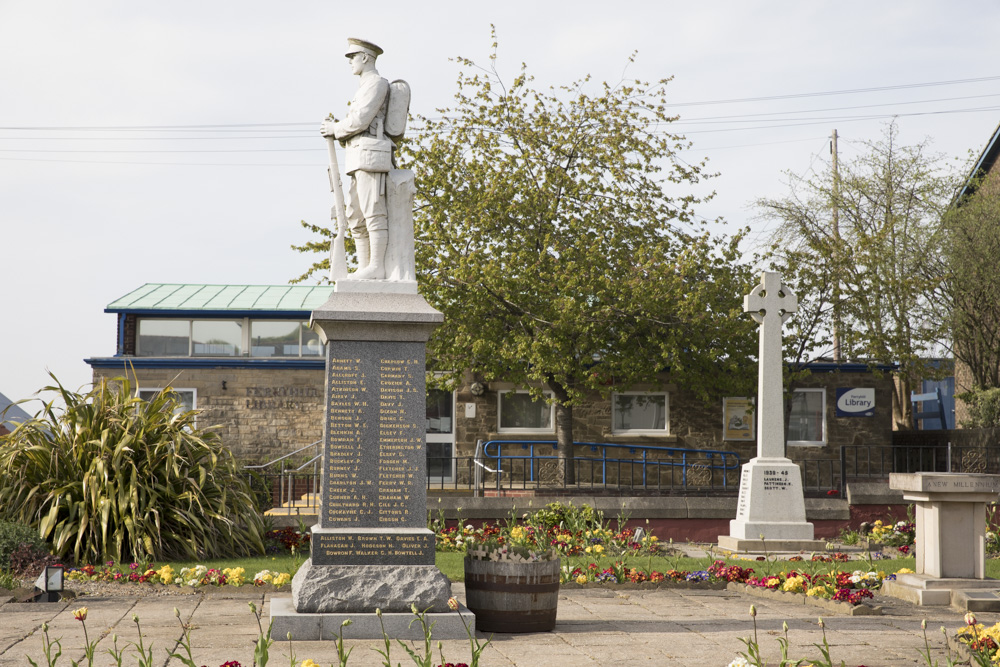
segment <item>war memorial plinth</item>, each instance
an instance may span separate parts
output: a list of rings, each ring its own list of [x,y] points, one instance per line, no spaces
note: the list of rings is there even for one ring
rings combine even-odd
[[[383,630],[396,639],[419,639],[425,635],[410,609],[427,612],[436,639],[464,638],[475,617],[462,607],[464,619],[447,607],[452,584],[435,565],[435,534],[426,527],[426,342],[444,317],[418,293],[414,264],[413,218],[414,173],[396,168],[391,158],[395,140],[403,136],[409,102],[409,85],[398,79],[391,84],[379,76],[374,63],[383,50],[368,41],[350,38],[346,57],[360,85],[344,119],[327,118],[319,128],[327,140],[337,233],[331,245],[330,278],[336,289],[327,302],[312,313],[310,324],[326,348],[325,406],[320,521],[312,527],[311,556],[293,576],[291,597],[271,597],[271,638],[305,640],[357,639],[382,638]],[[343,146],[351,197],[346,206],[337,154]],[[345,239],[348,228],[355,245],[356,271],[348,272]]]
[[[457,614],[446,607],[452,586],[435,564],[435,535],[426,527],[425,376],[425,349],[427,338],[444,317],[417,294],[337,292],[311,318],[327,349],[326,404],[323,450],[323,475],[319,523],[312,527],[311,556],[293,577],[291,598],[271,598],[272,638],[284,639],[288,632],[300,640],[334,639],[346,618],[353,624],[343,629],[345,638],[381,638],[381,628],[374,613],[378,608],[390,637],[422,637],[419,627],[410,628],[411,606],[430,611],[436,638],[462,638],[466,633]],[[337,288],[351,289],[347,281]]]

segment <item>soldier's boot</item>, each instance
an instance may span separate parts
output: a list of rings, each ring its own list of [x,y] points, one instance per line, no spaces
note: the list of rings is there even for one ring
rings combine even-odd
[[[356,257],[358,265],[358,271],[365,269],[369,263],[369,246],[370,244],[368,236],[355,236],[354,239],[356,250]],[[357,272],[351,277],[356,277]]]
[[[369,231],[370,251],[370,258],[367,266],[357,271],[353,276],[356,279],[384,279],[385,275],[384,263],[384,259],[388,241],[388,230]]]

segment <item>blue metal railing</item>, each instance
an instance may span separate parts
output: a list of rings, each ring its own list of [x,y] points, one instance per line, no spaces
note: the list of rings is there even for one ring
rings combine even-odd
[[[638,486],[662,488],[665,470],[669,480],[667,486],[674,487],[673,472],[680,469],[680,487],[687,488],[689,471],[696,468],[701,471],[709,470],[709,486],[715,487],[715,472],[721,472],[721,488],[725,490],[736,484],[736,480],[731,484],[727,473],[739,470],[741,463],[739,454],[733,451],[692,449],[608,443],[574,442],[574,451],[588,450],[597,456],[581,456],[577,453],[572,460],[578,472],[588,465],[591,469],[591,484],[603,485],[636,486],[633,477],[637,467],[640,474]],[[557,441],[492,440],[481,444],[477,449],[482,459],[493,462],[496,470],[506,473],[506,486],[517,482],[511,478],[519,467],[523,484],[538,482],[540,463],[558,459],[558,445]],[[627,468],[628,483],[624,484],[623,468]],[[497,475],[497,485],[501,483],[501,475]],[[626,450],[630,456],[619,455]],[[520,466],[511,465],[519,460]]]

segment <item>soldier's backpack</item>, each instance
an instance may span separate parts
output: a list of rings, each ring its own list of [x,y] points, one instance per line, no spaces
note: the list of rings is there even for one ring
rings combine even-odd
[[[390,82],[384,128],[385,135],[394,141],[398,141],[404,136],[411,96],[409,84],[401,79]]]

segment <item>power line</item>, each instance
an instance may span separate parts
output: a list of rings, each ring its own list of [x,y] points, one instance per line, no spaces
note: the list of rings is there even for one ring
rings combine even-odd
[[[671,103],[670,107],[710,105],[792,99],[849,94],[855,94],[948,85],[952,85],[1000,80],[1000,76],[992,76],[967,79],[960,79],[944,81],[894,85],[865,88],[790,94],[744,98],[740,98],[692,102]]]

